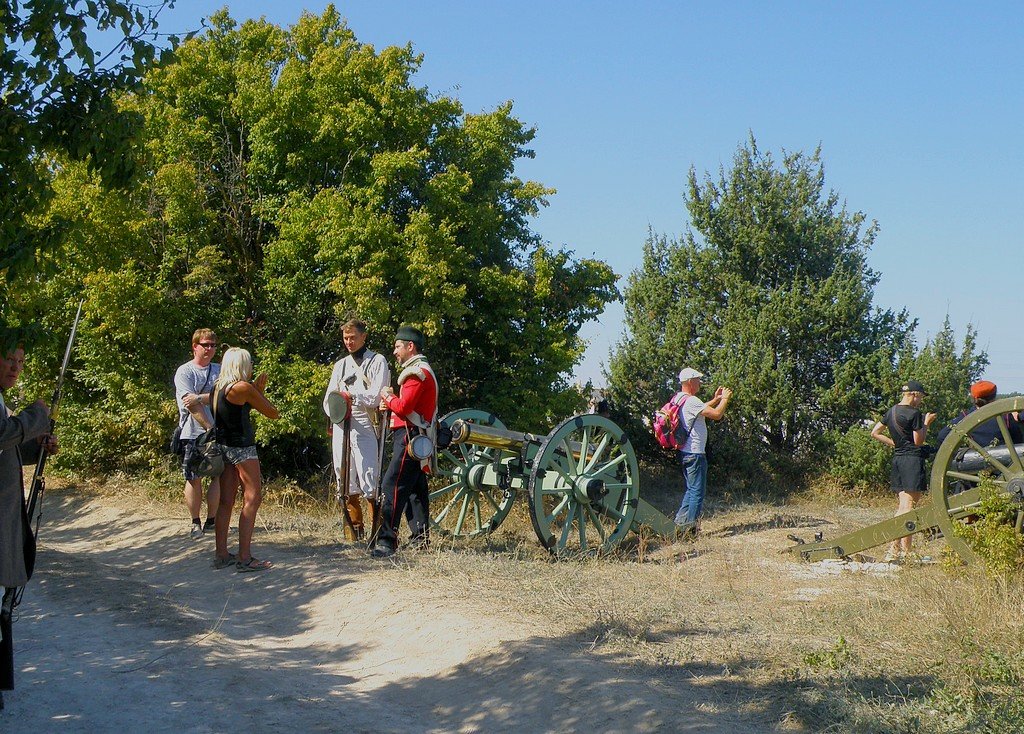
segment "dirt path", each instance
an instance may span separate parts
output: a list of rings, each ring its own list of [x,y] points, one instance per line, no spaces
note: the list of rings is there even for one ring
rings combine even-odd
[[[276,544],[257,534],[258,550],[274,560],[275,568],[259,575],[211,569],[212,538],[190,541],[178,519],[145,512],[126,513],[110,501],[57,494],[48,497],[44,542],[37,569],[15,623],[17,689],[5,695],[7,708],[0,713],[0,731],[73,732],[223,732],[229,730],[327,732],[762,732],[773,727],[715,707],[701,707],[701,689],[683,674],[657,673],[591,651],[586,640],[562,637],[475,600],[446,598],[415,581],[416,563],[375,563],[356,550]]]

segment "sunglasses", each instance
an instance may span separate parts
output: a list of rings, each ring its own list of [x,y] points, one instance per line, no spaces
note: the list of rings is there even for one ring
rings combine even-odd
[[[216,349],[219,345],[216,343],[201,342],[197,344],[207,350],[212,349]]]

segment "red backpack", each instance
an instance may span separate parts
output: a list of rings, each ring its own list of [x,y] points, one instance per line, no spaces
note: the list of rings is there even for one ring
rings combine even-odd
[[[652,423],[655,438],[662,447],[675,450],[681,448],[685,443],[689,435],[689,430],[686,426],[683,418],[682,407],[689,396],[682,392],[678,392],[655,413]]]

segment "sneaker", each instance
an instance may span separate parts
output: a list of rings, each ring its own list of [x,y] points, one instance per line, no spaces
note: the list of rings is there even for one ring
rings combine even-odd
[[[387,558],[395,554],[395,550],[389,547],[380,545],[373,548],[370,552],[371,557],[376,558]]]
[[[194,540],[202,538],[204,533],[201,525],[197,523],[193,523],[191,527],[190,534],[190,538]]]
[[[209,517],[205,522],[203,526],[203,533],[215,533],[215,520]]]

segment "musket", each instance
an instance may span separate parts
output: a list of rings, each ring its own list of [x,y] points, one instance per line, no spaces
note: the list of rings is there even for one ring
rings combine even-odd
[[[381,508],[380,499],[382,482],[385,471],[384,460],[390,427],[390,410],[386,409],[381,413],[381,433],[379,441],[377,463],[378,470],[372,499],[375,509],[368,542],[371,546],[375,543],[381,522]]]
[[[29,520],[29,529],[34,539],[38,540],[39,528],[42,511],[41,507],[43,494],[45,490],[45,479],[44,472],[49,453],[45,447],[41,447],[32,478],[27,503],[27,516]],[[81,317],[84,300],[80,300],[72,329],[68,340],[53,396],[50,405],[50,418],[49,435],[53,435],[56,428],[56,419],[61,399],[66,372],[70,361],[73,347]],[[20,602],[24,587],[19,588],[14,601],[16,607]]]
[[[348,504],[350,493],[351,469],[351,407],[349,413],[343,421],[343,453],[341,482],[342,484],[340,501],[344,526],[351,534],[353,541],[358,541],[358,535],[350,514]]]

